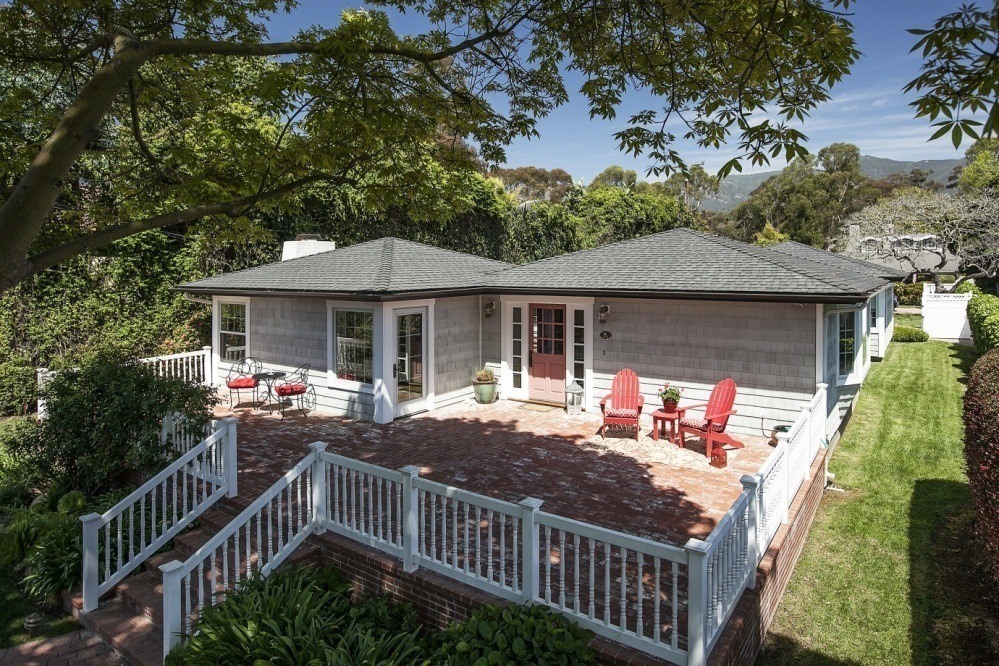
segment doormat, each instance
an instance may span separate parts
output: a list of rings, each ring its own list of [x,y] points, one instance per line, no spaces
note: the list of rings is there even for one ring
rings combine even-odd
[[[549,412],[559,408],[549,405],[541,404],[525,403],[521,408],[526,410],[540,412]]]

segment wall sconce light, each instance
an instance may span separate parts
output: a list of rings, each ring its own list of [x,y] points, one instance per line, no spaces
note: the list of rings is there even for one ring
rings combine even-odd
[[[597,318],[600,323],[605,323],[608,321],[610,313],[610,308],[609,304],[604,303],[599,305],[597,311]]]
[[[484,302],[484,317],[488,318],[492,317],[495,311],[495,302],[491,300]]]

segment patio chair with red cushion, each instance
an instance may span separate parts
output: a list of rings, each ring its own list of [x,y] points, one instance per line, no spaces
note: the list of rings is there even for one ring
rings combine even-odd
[[[600,401],[603,422],[600,430],[601,436],[605,438],[605,431],[608,426],[634,427],[636,442],[639,438],[640,432],[639,420],[644,403],[644,398],[639,391],[639,380],[637,375],[632,369],[623,369],[617,373],[613,381],[611,392]]]
[[[274,387],[274,391],[278,397],[281,407],[282,420],[284,418],[286,405],[291,403],[293,397],[304,417],[308,415],[306,409],[314,409],[316,400],[315,388],[308,382],[310,365],[305,364],[300,366],[286,376]]]
[[[729,417],[737,412],[733,407],[737,391],[736,383],[730,378],[725,378],[714,387],[707,403],[697,403],[679,407],[688,412],[692,409],[704,408],[704,418],[687,416],[680,419],[678,443],[683,448],[686,435],[693,435],[706,440],[706,455],[710,460],[714,446],[720,448],[726,444],[740,449],[744,445],[725,433]]]
[[[226,384],[230,398],[230,409],[239,403],[239,392],[248,390],[253,392],[253,402],[257,402],[257,393],[260,382],[254,375],[260,373],[262,369],[261,362],[251,357],[247,357],[231,367],[226,379]]]

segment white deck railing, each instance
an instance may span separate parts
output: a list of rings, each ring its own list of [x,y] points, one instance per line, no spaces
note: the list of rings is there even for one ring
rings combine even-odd
[[[192,621],[199,616],[205,605],[213,605],[222,601],[230,590],[255,572],[266,576],[300,545],[317,527],[315,507],[324,503],[325,490],[322,476],[316,463],[325,444],[316,444],[307,456],[184,562],[175,560],[163,565],[163,653],[165,657],[183,635],[191,633]]]
[[[91,611],[97,609],[100,598],[222,497],[236,495],[236,419],[213,422],[214,432],[103,514],[92,513],[81,517],[83,554],[82,565],[83,611]]]
[[[755,586],[756,570],[781,524],[788,520],[790,507],[798,490],[807,478],[816,455],[826,443],[826,384],[818,384],[816,392],[787,432],[778,434],[779,443],[757,475],[745,475],[742,479],[744,490],[725,516],[705,540],[691,539],[684,548],[689,554],[689,646],[688,663],[704,664],[745,589]]]

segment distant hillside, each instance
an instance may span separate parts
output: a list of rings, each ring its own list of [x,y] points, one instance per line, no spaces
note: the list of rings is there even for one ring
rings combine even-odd
[[[861,158],[861,167],[864,173],[873,178],[883,178],[894,173],[907,172],[918,168],[932,172],[932,179],[945,184],[954,167],[964,164],[964,159],[940,160],[902,161],[864,155]],[[701,209],[709,211],[729,211],[747,198],[758,187],[770,177],[777,175],[779,170],[752,174],[738,174],[730,176],[723,181],[718,194],[701,202]]]

